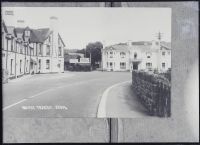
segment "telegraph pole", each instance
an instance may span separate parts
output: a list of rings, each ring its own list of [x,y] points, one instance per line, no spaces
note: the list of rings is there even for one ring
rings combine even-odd
[[[164,34],[159,31],[160,32],[156,33],[156,39],[157,37],[160,42],[161,40],[163,35]]]
[[[91,56],[91,48],[90,51],[90,68],[92,69]]]

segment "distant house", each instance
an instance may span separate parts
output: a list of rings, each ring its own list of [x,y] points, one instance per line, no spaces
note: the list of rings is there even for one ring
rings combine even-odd
[[[2,67],[3,69],[8,71],[8,78],[15,78],[20,77],[27,74],[40,73],[63,72],[64,72],[64,49],[65,45],[58,31],[56,26],[57,18],[55,17],[51,17],[49,22],[55,24],[48,28],[43,28],[37,29],[29,28],[28,26],[23,28],[10,26],[6,22],[2,21],[2,62],[3,60]]]
[[[70,59],[76,59],[80,60],[80,58],[84,58],[84,54],[80,53],[72,52],[68,50],[65,50],[64,59],[64,68],[66,71],[70,63]]]
[[[103,49],[102,50],[102,66],[103,70],[110,71],[122,71],[143,70],[147,70],[145,71],[153,70],[157,70],[158,72],[162,72],[167,71],[170,67],[171,69],[171,44],[166,42],[160,41],[162,42],[156,41],[147,42],[145,41],[140,41],[138,42],[132,42],[124,43],[108,46]]]

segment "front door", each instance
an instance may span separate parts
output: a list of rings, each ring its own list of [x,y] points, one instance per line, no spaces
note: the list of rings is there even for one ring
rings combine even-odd
[[[113,70],[113,64],[114,63],[110,62],[110,68],[112,72]]]
[[[133,63],[133,70],[138,70],[138,63]]]

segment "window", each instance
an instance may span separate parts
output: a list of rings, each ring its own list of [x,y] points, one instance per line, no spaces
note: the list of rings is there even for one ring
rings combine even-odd
[[[46,60],[46,69],[50,69],[50,60]]]
[[[57,66],[58,66],[59,69],[61,66],[61,61],[59,59],[59,62]]]
[[[147,58],[151,58],[151,53],[149,52],[146,53],[147,57]]]
[[[124,62],[120,62],[120,69],[126,69],[126,63]]]
[[[13,59],[11,59],[11,64],[10,69],[11,67],[10,73],[12,76],[13,72]]]
[[[137,53],[135,51],[134,55],[134,59],[137,59]]]
[[[113,52],[110,52],[110,58],[113,58]]]
[[[11,51],[14,51],[13,43],[13,39],[11,39]]]
[[[4,37],[4,33],[2,31],[2,49],[6,49],[4,47],[4,39],[5,41]]]
[[[162,63],[162,67],[164,70],[165,66],[165,63]]]
[[[62,44],[61,43],[59,37],[58,40],[58,45]]]
[[[22,60],[20,60],[20,75],[22,72]]]
[[[29,47],[27,47],[27,55],[29,55]]]
[[[121,58],[125,58],[126,54],[125,52],[120,52],[120,56]]]
[[[111,61],[110,64],[109,64],[111,69],[113,69],[113,63]]]
[[[47,45],[46,50],[46,55],[50,55],[50,47],[51,46]]]
[[[31,50],[31,56],[35,55],[34,54],[34,48],[31,48],[30,52]]]
[[[25,31],[25,36],[28,37],[30,36],[30,31],[28,30]]]
[[[39,48],[38,53],[40,55],[42,55],[42,44],[39,44]]]
[[[20,53],[23,54],[23,46],[24,45],[20,44]]]
[[[146,62],[146,67],[147,69],[151,69],[152,67],[152,63],[148,62],[147,64]]]
[[[59,56],[62,56],[62,49],[63,48],[59,47]]]
[[[2,53],[2,57],[5,57],[5,53]]]
[[[107,69],[109,67],[109,63],[107,61]]]
[[[163,50],[162,55],[165,56],[165,52]]]
[[[16,52],[19,52],[20,48],[19,49],[19,44],[20,43],[16,42]]]
[[[168,55],[170,55],[170,51],[168,51]]]
[[[48,41],[51,42],[51,37],[49,35]]]
[[[26,68],[26,72],[28,72],[29,61],[27,60]]]
[[[41,67],[41,59],[39,59],[39,66],[38,68],[40,71]]]

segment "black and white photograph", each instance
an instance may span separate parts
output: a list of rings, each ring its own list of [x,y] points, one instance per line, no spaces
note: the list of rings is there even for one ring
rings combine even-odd
[[[153,116],[170,117],[170,93],[171,59],[171,8],[118,8],[114,9],[108,8],[54,8],[48,7],[42,8],[32,7],[30,8],[22,7],[3,8],[2,35],[3,48],[2,49],[2,66],[4,74],[3,97],[3,108],[5,116],[14,117],[75,117],[132,118]]]
[[[185,95],[191,96],[198,92],[188,93],[187,88],[177,89],[181,85],[187,85],[193,89],[198,87],[187,82],[176,84],[181,76],[183,80],[191,77],[184,77],[181,73],[189,74],[192,70],[185,65],[189,58],[197,58],[191,54],[198,55],[192,51],[183,48],[190,46],[183,44],[177,42],[182,37],[191,37],[196,36],[196,32],[192,33],[192,30],[196,28],[195,24],[172,17],[177,15],[170,6],[153,6],[145,7],[139,3],[134,7],[135,3],[120,3],[120,7],[111,7],[107,6],[93,7],[88,4],[87,7],[71,6],[49,6],[44,3],[34,3],[32,6],[29,1],[29,5],[23,4],[13,5],[15,4],[1,6],[1,31],[2,45],[1,49],[2,57],[2,107],[4,126],[4,141],[10,142],[20,142],[17,136],[21,133],[26,133],[15,128],[22,125],[24,129],[32,130],[32,125],[37,126],[43,135],[38,138],[32,136],[38,136],[33,131],[31,136],[27,134],[29,139],[21,140],[23,142],[29,141],[34,142],[51,142],[49,138],[54,136],[50,136],[45,139],[42,136],[46,133],[40,126],[50,129],[43,119],[48,119],[52,122],[57,119],[55,124],[59,125],[58,130],[65,127],[61,121],[75,119],[71,123],[79,119],[99,119],[107,123],[102,127],[97,125],[93,128],[86,120],[83,126],[89,127],[89,134],[81,133],[81,124],[67,127],[72,131],[66,132],[69,136],[73,133],[74,127],[78,129],[83,137],[79,137],[86,142],[90,142],[84,136],[88,135],[92,137],[99,134],[100,138],[105,135],[107,138],[102,141],[113,140],[117,142],[169,141],[166,139],[171,139],[171,141],[177,141],[179,131],[173,131],[174,125],[181,128],[185,123],[176,121],[175,117],[180,118],[177,112],[182,113],[186,110],[185,115],[195,122],[192,116],[196,113],[188,110],[192,108],[196,109],[194,103],[187,105],[191,100],[184,102],[178,100]],[[134,130],[135,127],[136,134],[124,134],[126,130]],[[132,119],[138,121],[129,126],[125,123]],[[173,23],[185,25],[179,29],[171,29],[176,26]],[[16,121],[20,119],[33,120],[23,125],[23,121]],[[185,66],[177,65],[175,61],[180,61]],[[182,35],[177,38],[175,31]],[[67,141],[76,141],[73,137]],[[180,67],[185,70],[177,72]],[[167,120],[173,124],[167,123],[163,123]],[[159,130],[165,131],[159,135]],[[185,93],[176,97],[178,93]],[[188,53],[186,58],[183,53]],[[57,133],[54,138],[59,138]],[[102,133],[104,129],[109,131]],[[17,120],[13,123],[11,119]],[[59,140],[53,139],[55,143]],[[133,8],[128,6],[133,4]],[[110,134],[110,138],[106,134]],[[154,133],[147,133],[151,131]]]

